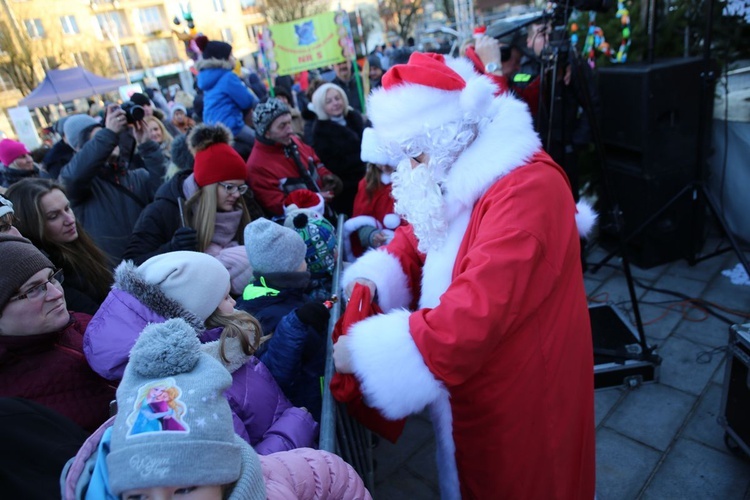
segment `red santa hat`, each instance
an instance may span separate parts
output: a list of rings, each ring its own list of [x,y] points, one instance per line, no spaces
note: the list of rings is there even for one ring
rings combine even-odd
[[[441,54],[417,53],[412,54],[407,64],[395,65],[386,72],[382,79],[382,87],[372,91],[368,106],[369,116],[379,137],[386,143],[423,134],[427,131],[448,123],[468,118],[478,118],[489,116],[491,103],[498,89],[490,78],[477,74],[470,62],[464,59],[445,59]]]
[[[284,201],[284,210],[286,215],[301,209],[307,209],[312,211],[321,216],[323,216],[325,208],[325,203],[323,197],[318,193],[305,189],[298,189],[288,194]]]

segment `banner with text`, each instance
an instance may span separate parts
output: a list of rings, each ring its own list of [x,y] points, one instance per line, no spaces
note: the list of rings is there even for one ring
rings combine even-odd
[[[352,58],[352,44],[348,34],[348,15],[342,11],[326,13],[289,22],[269,26],[263,39],[265,54],[271,63],[272,69],[279,75],[287,75],[334,64]]]

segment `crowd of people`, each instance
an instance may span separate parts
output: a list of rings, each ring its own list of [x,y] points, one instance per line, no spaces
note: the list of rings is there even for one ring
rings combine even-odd
[[[37,164],[23,144],[6,138],[0,144],[0,247],[5,268],[0,283],[0,409],[6,434],[29,448],[24,458],[51,448],[41,467],[3,455],[5,492],[17,498],[51,498],[58,494],[61,474],[63,498],[145,498],[202,493],[201,498],[371,498],[355,471],[338,457],[316,449],[321,417],[321,384],[325,364],[332,278],[339,252],[345,264],[345,297],[355,285],[368,286],[383,313],[358,323],[334,345],[337,371],[356,375],[368,404],[393,420],[429,408],[437,435],[441,493],[444,498],[503,496],[593,498],[593,383],[591,342],[579,256],[581,228],[592,224],[592,214],[574,202],[567,174],[542,149],[527,105],[508,91],[510,75],[485,62],[501,54],[498,44],[481,40],[465,59],[415,52],[406,60],[388,60],[380,50],[368,57],[368,86],[350,60],[334,65],[334,79],[309,78],[305,89],[281,76],[270,89],[238,72],[231,44],[200,38],[195,98],[166,101],[160,92],[134,93],[128,103],[107,105],[100,120],[83,113],[64,117],[53,127],[60,139]],[[337,214],[345,214],[343,249],[336,246]]]

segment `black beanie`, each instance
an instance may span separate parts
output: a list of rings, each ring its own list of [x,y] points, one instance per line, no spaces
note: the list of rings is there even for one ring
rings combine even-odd
[[[4,309],[10,298],[18,293],[21,286],[36,273],[46,268],[54,269],[52,262],[26,238],[7,234],[0,234],[0,254],[2,258],[3,270],[0,274],[0,312]]]
[[[228,60],[231,54],[232,50],[232,46],[226,42],[216,41],[210,41],[206,43],[205,47],[202,52],[203,59],[217,59]]]

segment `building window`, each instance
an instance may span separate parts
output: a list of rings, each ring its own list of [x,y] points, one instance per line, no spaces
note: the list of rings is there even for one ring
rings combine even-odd
[[[156,7],[150,7],[137,10],[142,33],[147,34],[159,32],[163,31],[165,28],[164,16],[163,16],[160,8],[155,6]]]
[[[233,37],[231,29],[227,28],[225,28],[221,30],[221,36],[223,41],[227,43],[232,44],[233,42]]]
[[[172,39],[159,39],[157,40],[152,40],[146,43],[149,53],[151,61],[153,65],[161,65],[176,61],[178,58],[176,48]]]
[[[126,22],[125,24],[125,18],[121,11],[113,11],[111,12],[96,14],[97,23],[102,35],[109,37],[110,35],[120,37],[125,37],[130,35]]]
[[[250,8],[256,6],[256,0],[240,0],[240,4],[242,9]]]
[[[213,0],[213,4],[215,12],[225,12],[224,0]]]
[[[16,87],[10,79],[6,75],[1,72],[0,73],[0,92],[11,91],[16,89]]]
[[[130,70],[140,69],[142,65],[136,49],[134,45],[123,45],[121,46],[123,58],[127,69]],[[115,47],[111,47],[109,51],[114,67],[120,70],[122,69],[120,61]]]
[[[259,26],[257,25],[247,25],[246,30],[247,28],[247,34],[249,39],[253,44],[257,44],[258,42],[258,38]]]
[[[75,17],[72,15],[68,15],[60,17],[60,21],[62,26],[63,32],[67,35],[72,35],[80,33]]]
[[[30,38],[43,38],[46,34],[42,25],[41,19],[37,18],[35,19],[28,19],[24,21],[25,27]]]

